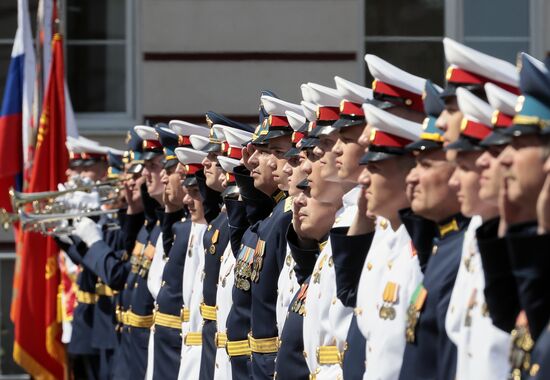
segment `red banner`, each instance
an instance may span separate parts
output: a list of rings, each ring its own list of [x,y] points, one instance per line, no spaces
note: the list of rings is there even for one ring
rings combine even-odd
[[[63,379],[65,375],[65,354],[61,339],[61,328],[57,318],[57,296],[60,277],[57,261],[58,248],[52,238],[31,232],[21,232],[17,239],[18,261],[14,283],[15,290],[12,314],[15,326],[14,360],[36,379]],[[68,154],[65,146],[66,136],[66,123],[64,81],[64,65],[61,35],[55,35],[53,39],[52,56],[49,79],[43,104],[32,171],[28,191],[33,192],[57,190],[57,184],[66,181],[65,172],[68,166]]]

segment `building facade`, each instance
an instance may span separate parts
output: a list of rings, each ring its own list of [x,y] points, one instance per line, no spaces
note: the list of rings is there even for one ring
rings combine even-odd
[[[62,27],[65,36],[67,79],[80,133],[114,147],[123,147],[125,132],[135,124],[179,119],[204,124],[204,113],[210,109],[247,123],[256,123],[260,90],[269,89],[285,100],[296,102],[300,100],[299,84],[310,81],[332,86],[334,74],[367,85],[371,80],[363,59],[365,52],[375,54],[414,74],[430,78],[440,85],[444,84],[445,63],[441,41],[444,35],[514,63],[518,51],[526,51],[542,59],[550,50],[550,4],[543,0],[359,0],[63,0],[62,9],[64,16]],[[2,234],[0,247],[0,379],[23,378],[11,358],[13,336],[9,316],[14,255],[13,239],[10,234]],[[0,90],[2,94],[17,20],[17,0],[3,0],[0,4]],[[32,10],[36,14],[37,0],[28,0]]]

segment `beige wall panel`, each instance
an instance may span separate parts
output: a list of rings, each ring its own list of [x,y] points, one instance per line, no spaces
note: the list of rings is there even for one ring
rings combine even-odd
[[[144,115],[163,115],[170,114],[179,115],[200,114],[210,109],[229,114],[253,114],[257,112],[259,93],[263,88],[273,90],[279,97],[295,102],[301,100],[299,86],[302,82],[312,81],[334,87],[333,76],[339,75],[356,81],[357,70],[355,62],[252,62],[143,62],[143,98],[142,110]]]
[[[188,51],[348,51],[356,49],[360,40],[359,15],[359,3],[355,0],[301,0],[297,1],[273,0],[249,0],[193,1],[143,0],[141,8],[142,21],[138,30],[142,40],[142,50],[146,52]]]

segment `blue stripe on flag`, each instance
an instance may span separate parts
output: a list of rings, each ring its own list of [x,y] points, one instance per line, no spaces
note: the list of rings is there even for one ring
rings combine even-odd
[[[24,69],[25,55],[22,54],[11,58],[10,64],[8,72],[0,114],[0,117],[10,115],[22,113]]]

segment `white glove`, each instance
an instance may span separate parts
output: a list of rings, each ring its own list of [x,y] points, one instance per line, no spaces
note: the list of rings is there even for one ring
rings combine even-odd
[[[102,240],[102,233],[101,229],[94,221],[87,217],[82,217],[77,222],[76,219],[73,225],[75,229],[73,234],[77,236],[89,247],[98,241]]]
[[[94,210],[99,208],[100,204],[99,195],[97,192],[93,192],[89,193],[80,191],[75,191],[77,192],[70,193],[63,196],[63,202],[68,209],[71,210],[83,211],[84,210]]]

